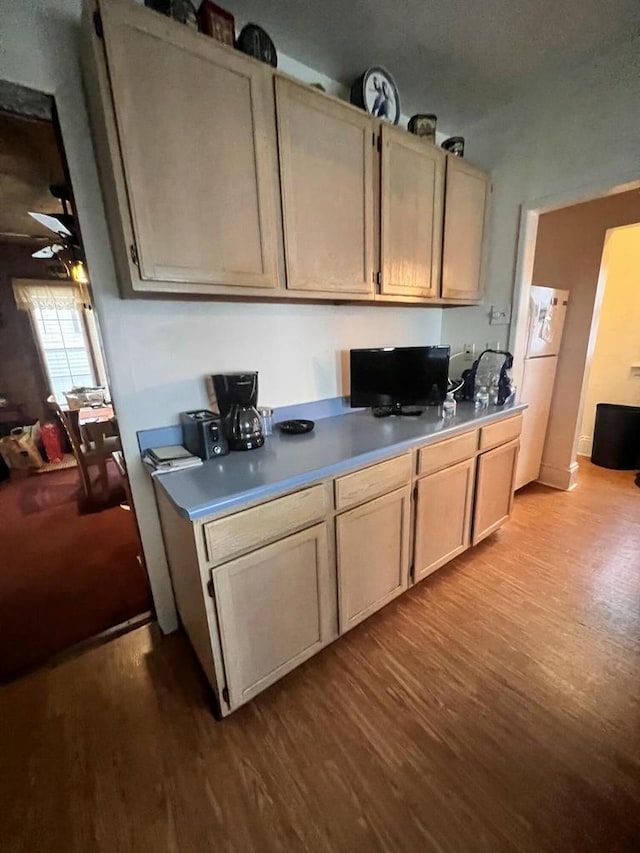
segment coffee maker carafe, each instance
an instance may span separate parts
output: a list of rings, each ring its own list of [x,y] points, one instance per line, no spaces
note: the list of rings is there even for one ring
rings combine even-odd
[[[258,397],[258,374],[254,371],[211,375],[213,395],[212,404],[216,406],[223,420],[229,445],[232,450],[249,450],[261,447],[264,443],[260,418],[256,408]]]

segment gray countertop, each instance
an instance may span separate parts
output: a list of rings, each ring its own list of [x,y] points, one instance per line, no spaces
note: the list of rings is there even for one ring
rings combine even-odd
[[[184,517],[193,520],[260,499],[264,499],[306,484],[384,459],[416,446],[428,444],[513,415],[525,409],[525,404],[476,410],[473,403],[460,403],[455,418],[443,420],[436,409],[427,409],[420,417],[401,417],[375,418],[368,409],[319,420],[311,433],[295,436],[281,434],[277,429],[266,440],[262,448],[244,452],[233,452],[226,456],[208,461],[196,468],[156,475],[157,482]]]

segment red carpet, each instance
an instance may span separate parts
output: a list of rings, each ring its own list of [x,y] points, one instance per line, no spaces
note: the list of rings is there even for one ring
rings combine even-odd
[[[0,678],[5,681],[44,662],[52,655],[152,608],[147,575],[136,559],[139,548],[133,515],[117,506],[98,512],[78,505],[78,471],[73,468],[39,475],[21,477],[0,485]],[[115,491],[109,504],[118,498]]]

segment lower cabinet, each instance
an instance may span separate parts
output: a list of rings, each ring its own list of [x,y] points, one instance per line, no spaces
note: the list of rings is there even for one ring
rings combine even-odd
[[[321,523],[212,570],[211,574],[215,593],[217,614],[225,665],[230,708],[241,705],[315,653],[335,636],[335,606],[331,607],[331,597],[336,591],[330,580],[329,545],[326,523]]]
[[[516,439],[483,453],[478,457],[472,543],[474,545],[498,529],[510,516],[513,503],[514,485],[519,446],[519,440]]]
[[[419,581],[467,549],[470,544],[474,483],[475,457],[422,478],[418,483],[415,522],[414,580]]]
[[[341,633],[350,629],[407,589],[409,568],[410,503],[410,486],[392,492],[339,515],[336,520],[339,625]]]
[[[499,528],[511,513],[521,419],[520,415],[497,419],[477,429],[354,470],[238,511],[191,521],[181,515],[159,482],[155,483],[176,600],[181,619],[218,700],[221,716],[227,715],[408,589],[413,547],[413,580],[418,582]]]

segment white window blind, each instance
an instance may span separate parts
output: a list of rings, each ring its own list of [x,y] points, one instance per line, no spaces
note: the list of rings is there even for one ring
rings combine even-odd
[[[16,303],[20,309],[29,312],[43,364],[48,375],[50,390],[60,404],[65,404],[64,392],[79,386],[96,386],[97,380],[84,314],[88,307],[86,294],[83,289],[71,284],[37,283],[16,280],[13,286]]]
[[[96,380],[82,318],[77,308],[37,308],[30,312],[50,382],[50,390],[60,404],[65,403],[64,392],[79,386],[95,386]]]

